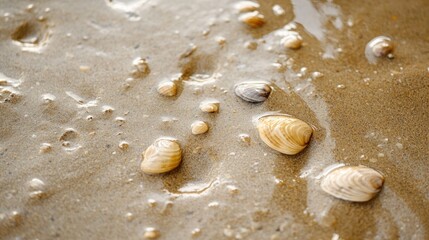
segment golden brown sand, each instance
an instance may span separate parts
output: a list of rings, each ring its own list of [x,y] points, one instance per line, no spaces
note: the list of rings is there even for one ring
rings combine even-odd
[[[254,30],[239,22],[233,1],[165,1],[155,0],[69,1],[0,1],[0,239],[141,239],[152,236],[167,239],[426,239],[429,235],[429,27],[429,5],[426,0],[377,2],[371,1],[260,1],[260,13],[265,16],[266,24]],[[334,198],[321,190],[317,176],[327,167],[336,163],[369,166],[385,174],[385,184],[379,195],[367,203],[353,203]],[[280,111],[301,119],[317,127],[310,144],[302,153],[294,156],[283,155],[271,149],[261,141],[251,119],[269,111]],[[178,139],[184,151],[183,163],[175,170],[163,175],[145,175],[140,172],[141,153],[161,135]],[[271,81],[275,88],[269,99],[261,104],[246,103],[234,95],[233,84],[251,80]],[[380,34],[391,37],[395,44],[394,59],[381,59],[375,64],[369,64],[364,54],[365,44]],[[292,22],[303,38],[304,46],[297,50],[286,50],[279,44],[283,27]],[[156,88],[161,81],[177,78],[179,73],[183,74],[175,97],[160,96]],[[210,98],[220,102],[220,112],[211,114],[200,112],[199,103]],[[132,61],[138,57],[146,58],[150,71],[144,74],[133,73]],[[191,124],[197,120],[206,121],[211,129],[206,134],[192,135]],[[286,12],[277,17],[272,9],[278,3]],[[250,142],[240,140],[240,134],[249,134]]]

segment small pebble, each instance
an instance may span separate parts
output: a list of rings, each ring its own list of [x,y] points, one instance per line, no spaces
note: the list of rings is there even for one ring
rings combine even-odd
[[[191,233],[192,237],[199,237],[197,236],[201,235],[201,229],[200,228],[196,228],[192,230]]]
[[[51,144],[47,143],[42,143],[39,149],[39,153],[47,153],[51,151],[52,149],[52,148]]]
[[[102,106],[102,112],[105,114],[109,114],[113,113],[114,109],[113,107],[106,105],[104,106]]]

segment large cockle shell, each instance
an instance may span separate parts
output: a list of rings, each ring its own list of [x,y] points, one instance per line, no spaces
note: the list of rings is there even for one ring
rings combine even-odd
[[[260,117],[257,121],[256,125],[259,132],[259,136],[267,145],[273,149],[285,154],[290,155],[294,155],[302,151],[308,144],[313,133],[313,129],[310,125],[303,121],[299,119],[292,117],[288,115],[282,115],[268,115]]]
[[[297,49],[301,48],[303,41],[303,40],[299,33],[294,31],[287,31],[285,34],[285,35],[281,41],[280,41],[283,46],[288,49]]]
[[[252,11],[254,12],[250,12],[242,14],[239,17],[239,21],[240,21],[253,28],[257,28],[261,27],[265,24],[265,20],[264,16],[257,11]]]
[[[268,98],[272,90],[270,85],[268,82],[260,81],[254,81],[252,82],[246,82],[238,83],[234,88],[235,94],[242,99],[248,102],[254,103],[258,103],[263,102]]]
[[[361,166],[344,166],[337,168],[335,168],[326,174],[322,180],[321,187],[324,191],[338,198],[345,200],[356,202],[364,202],[373,198],[382,188],[384,181],[383,175],[377,171],[365,166],[359,165]]]
[[[141,164],[141,169],[144,173],[151,174],[165,173],[170,171],[178,167],[181,161],[182,157],[182,150],[176,139],[163,138],[159,138],[150,146],[146,150],[143,154],[143,160]]]
[[[393,58],[393,54],[394,46],[392,41],[390,38],[383,36],[378,36],[370,41],[366,46],[365,51],[365,55],[369,62],[374,64],[377,60],[377,58],[386,57]]]

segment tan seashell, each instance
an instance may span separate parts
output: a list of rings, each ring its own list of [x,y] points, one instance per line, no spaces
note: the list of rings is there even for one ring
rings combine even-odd
[[[159,138],[150,146],[146,150],[143,155],[143,160],[141,164],[141,169],[144,173],[151,174],[165,173],[170,171],[178,167],[181,161],[182,157],[182,151],[176,139]]]
[[[176,95],[177,93],[177,86],[175,82],[170,81],[166,80],[168,81],[162,81],[158,86],[157,90],[159,94],[164,96],[171,97]]]
[[[240,21],[253,28],[257,28],[261,27],[265,24],[265,20],[264,16],[257,11],[252,11],[254,12],[250,12],[242,14],[239,17],[239,21]]]
[[[251,1],[240,1],[234,5],[235,9],[240,13],[253,11],[257,10],[260,6],[258,3]]]
[[[235,94],[242,99],[248,102],[254,103],[258,103],[263,102],[268,98],[271,92],[271,87],[269,83],[264,81],[255,81],[251,82],[245,82],[239,83],[235,85],[234,90]]]
[[[382,188],[384,181],[383,175],[374,169],[361,165],[359,166],[346,166],[335,168],[326,174],[321,183],[321,188],[326,192],[338,198],[349,201],[358,202],[363,202],[368,201],[374,197]]]
[[[269,115],[260,117],[257,121],[257,129],[258,129],[260,138],[271,148],[285,154],[290,155],[294,155],[302,151],[308,144],[312,135],[313,131],[312,127],[305,122],[299,119],[286,115],[282,115]]]
[[[219,111],[220,103],[215,101],[203,101],[200,105],[200,110],[204,112],[211,113],[217,112]]]
[[[379,36],[369,41],[365,48],[365,55],[369,62],[374,64],[377,60],[377,58],[387,57],[392,58],[393,58],[393,55],[394,45],[391,39],[387,37],[383,36]]]
[[[281,43],[285,48],[292,49],[297,49],[301,48],[303,42],[302,38],[298,32],[292,31],[287,31],[285,34],[285,35],[281,41]]]
[[[191,128],[192,134],[197,135],[205,133],[209,130],[208,124],[203,121],[194,121],[196,122],[192,123]]]

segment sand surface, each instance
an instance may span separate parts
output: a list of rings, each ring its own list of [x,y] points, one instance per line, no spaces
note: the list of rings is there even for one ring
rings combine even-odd
[[[186,0],[166,1],[157,0],[67,1],[18,1],[0,0],[0,239],[143,239],[147,228],[157,229],[160,239],[429,239],[429,5],[427,0],[405,1],[260,1],[259,12],[265,16],[266,24],[254,30],[239,22],[233,1]],[[321,190],[319,176],[323,169],[335,163],[369,166],[383,173],[386,181],[382,190],[371,202],[354,203],[334,198]],[[317,127],[308,147],[298,155],[289,156],[278,153],[262,142],[252,121],[255,116],[274,111],[290,114]],[[183,163],[172,172],[161,175],[146,175],[139,170],[143,151],[161,136],[175,137],[184,150]],[[262,79],[272,83],[273,91],[268,100],[260,104],[246,103],[234,95],[233,87],[237,82]],[[394,59],[383,58],[371,65],[364,54],[366,44],[373,38],[381,35],[391,37],[395,45]],[[279,44],[286,25],[300,33],[305,43],[300,50],[288,50]],[[180,78],[176,97],[163,97],[158,94],[157,85],[162,81]],[[201,112],[198,105],[207,98],[220,101],[220,112],[211,114]],[[205,134],[193,136],[190,127],[195,120],[205,120],[211,129]],[[150,70],[145,74],[137,74],[132,63],[136,57],[146,58]],[[278,3],[286,12],[278,17],[271,9]],[[248,134],[250,142],[242,142],[239,134]],[[129,144],[128,149],[118,147],[124,141]]]

